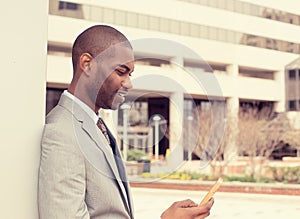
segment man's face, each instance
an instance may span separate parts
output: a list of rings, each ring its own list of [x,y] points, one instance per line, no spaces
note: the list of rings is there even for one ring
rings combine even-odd
[[[129,48],[119,44],[113,46],[108,50],[112,49],[113,51],[106,51],[104,53],[97,57],[96,66],[95,72],[92,84],[94,85],[94,92],[98,92],[97,95],[95,104],[97,108],[110,109],[114,110],[118,108],[120,104],[125,101],[125,97],[128,93],[128,90],[132,88],[130,76],[134,69],[134,58],[133,51]],[[111,52],[114,54],[111,56]]]

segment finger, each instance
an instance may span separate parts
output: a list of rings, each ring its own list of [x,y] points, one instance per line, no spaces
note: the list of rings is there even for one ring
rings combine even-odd
[[[185,208],[190,207],[194,207],[198,206],[196,203],[189,199],[187,199],[182,201],[176,202],[176,206]]]
[[[189,219],[190,218],[193,218],[202,219],[206,217],[210,214],[210,206],[206,205],[202,205],[201,207],[197,207],[185,208],[186,214],[186,215],[190,215]]]
[[[196,219],[204,219],[210,215],[210,212],[204,214],[201,214],[200,216],[193,218]]]
[[[210,208],[213,206],[214,202],[214,198],[212,197],[208,202],[207,204],[211,207]]]
[[[201,214],[205,214],[210,212],[210,210],[212,207],[214,203],[214,199],[212,198],[204,205],[199,205],[198,207],[199,211],[196,213]]]

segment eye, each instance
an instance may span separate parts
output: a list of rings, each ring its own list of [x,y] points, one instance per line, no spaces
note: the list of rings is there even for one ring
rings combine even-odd
[[[127,70],[126,69],[118,68],[116,69],[115,69],[118,73],[122,74],[126,74],[127,72]]]
[[[130,73],[128,74],[128,70],[124,68],[116,68],[115,70],[119,75],[123,75],[127,74],[130,76],[133,74]]]

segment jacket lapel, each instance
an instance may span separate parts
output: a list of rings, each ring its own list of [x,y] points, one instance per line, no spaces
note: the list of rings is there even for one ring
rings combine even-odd
[[[125,178],[121,179],[117,165],[117,163],[122,165],[122,168],[125,170],[121,157],[117,157],[113,154],[112,150],[104,136],[101,132],[97,126],[92,120],[79,105],[66,96],[62,95],[58,104],[65,108],[73,114],[77,121],[81,123],[82,128],[90,137],[96,144],[98,148],[102,151],[105,156],[107,163],[108,163],[122,193],[122,197],[125,202],[124,204],[128,212],[132,218],[131,205],[129,198],[129,193],[128,196],[126,191],[128,187],[126,189],[124,184],[128,183],[127,182],[126,175],[125,171]],[[118,151],[118,155],[120,156],[119,150],[114,139],[108,129],[110,137],[113,141],[116,147],[115,150]],[[126,180],[123,185],[122,180]]]
[[[122,192],[122,197],[125,202],[125,206],[129,214],[132,216],[131,211],[131,206],[130,202],[129,197],[127,194],[128,190],[127,180],[125,170],[122,159],[120,156],[119,150],[116,144],[115,143],[115,139],[110,137],[111,140],[113,140],[112,143],[116,146],[115,150],[119,152],[117,156],[114,155],[112,150],[110,146],[104,136],[96,125],[97,124],[90,124],[90,120],[84,120],[82,124],[82,126],[83,130],[87,132],[96,144],[100,150],[104,153],[106,160],[110,167],[118,184],[120,189]],[[120,165],[119,168],[123,168],[123,172],[119,170],[117,165]]]

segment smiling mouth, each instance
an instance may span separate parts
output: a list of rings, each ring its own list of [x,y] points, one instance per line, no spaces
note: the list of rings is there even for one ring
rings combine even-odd
[[[122,97],[126,97],[128,93],[129,92],[123,91],[119,91],[117,94]]]

